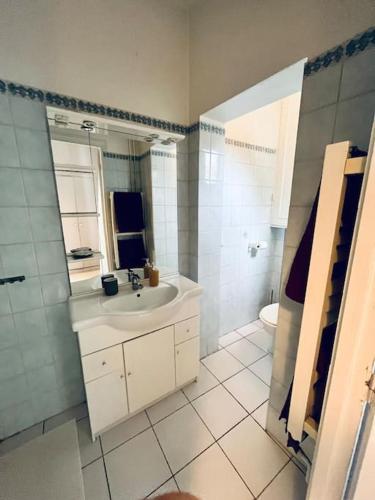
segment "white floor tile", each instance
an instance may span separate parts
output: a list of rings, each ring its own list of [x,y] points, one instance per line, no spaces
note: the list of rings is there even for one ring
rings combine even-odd
[[[261,328],[262,327],[258,325],[257,321],[250,323],[236,330],[241,336],[246,336],[250,334],[255,332]]]
[[[241,340],[230,345],[225,349],[229,352],[239,360],[243,365],[247,366],[253,363],[262,357],[266,356],[266,352],[254,344],[250,343],[247,339],[241,337]]]
[[[182,391],[178,391],[175,393],[170,395],[151,407],[146,410],[149,417],[153,425],[154,424],[166,417],[183,406],[188,403],[188,400]]]
[[[281,449],[251,417],[247,418],[222,438],[220,439],[219,443],[234,466],[246,483],[254,495],[258,496],[261,492],[289,460],[289,458]],[[287,497],[278,497],[281,498],[289,498]]]
[[[226,381],[224,385],[239,402],[246,408],[249,413],[253,411],[265,401],[269,398],[270,388],[265,384],[256,376],[247,369],[245,370]]]
[[[267,401],[264,403],[251,414],[252,416],[261,426],[264,430],[266,428],[267,416],[269,402]]]
[[[176,476],[176,480],[181,490],[195,495],[199,498],[206,500],[226,500],[230,499],[237,500],[251,500],[253,497],[231,464],[217,444],[215,444],[207,450],[179,473]]]
[[[104,458],[106,465],[112,500],[138,500],[145,497],[151,493],[170,478],[171,474],[162,452],[159,446],[152,429],[148,429],[124,444],[107,454]]]
[[[43,433],[43,423],[39,423],[11,437],[6,439],[0,443],[0,456],[1,456],[15,449],[33,439],[39,436]]]
[[[231,344],[236,341],[241,339],[241,335],[235,331],[234,331],[220,337],[219,340],[219,344],[221,347],[225,347]]]
[[[89,420],[87,417],[77,422],[78,439],[81,457],[82,468],[83,467],[99,458],[101,455],[101,450],[99,438],[97,438],[95,442],[92,442],[91,432],[90,427]]]
[[[147,498],[154,498],[160,495],[162,495],[173,492],[178,492],[178,487],[174,479],[173,477],[161,486],[152,494]]]
[[[241,363],[225,350],[224,349],[210,355],[202,360],[202,362],[213,374],[218,380],[223,381],[228,378],[237,373],[243,369],[243,365]]]
[[[201,362],[200,364],[200,369],[198,378],[199,379],[195,382],[182,389],[184,393],[190,401],[191,401],[219,384],[219,382]]]
[[[80,420],[88,416],[88,412],[86,402],[76,406],[69,409],[46,420],[44,427],[44,432],[48,432],[48,431],[73,419]]]
[[[110,451],[119,445],[124,443],[136,435],[150,427],[149,421],[145,412],[144,411],[125,421],[101,435],[101,440],[104,454]]]
[[[85,500],[110,500],[108,489],[103,460],[101,457],[100,459],[92,463],[83,469],[82,471],[84,486],[85,496]]]
[[[245,337],[249,340],[249,341],[256,345],[265,351],[271,354],[272,354],[273,346],[273,339],[271,335],[263,329],[261,329]]]
[[[259,499],[264,500],[278,500],[282,499],[295,500],[304,500],[306,496],[306,491],[307,487],[303,473],[291,462],[290,462],[271,483],[260,496]]]
[[[272,375],[272,368],[273,358],[269,353],[268,355],[257,361],[250,366],[249,365],[249,369],[254,373],[264,382],[270,387]]]
[[[220,385],[197,399],[192,403],[205,423],[217,440],[220,437],[231,428],[244,418],[246,417],[247,413],[224,387]]]
[[[182,408],[157,424],[154,428],[162,448],[174,474],[205,449],[214,441],[213,438],[192,407],[189,405]]]

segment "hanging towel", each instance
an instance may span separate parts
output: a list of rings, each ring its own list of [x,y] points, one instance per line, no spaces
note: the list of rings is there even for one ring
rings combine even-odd
[[[305,299],[307,284],[313,240],[319,196],[320,186],[319,186],[311,212],[309,220],[292,264],[285,290],[285,294],[291,299],[295,301],[304,304]]]
[[[125,232],[133,232],[142,231],[145,227],[143,212],[142,193],[138,192],[114,192],[114,209],[116,217],[118,232],[124,233]]]
[[[118,239],[118,245],[119,259],[120,269],[139,268],[143,268],[147,256],[146,254],[144,242],[142,237],[132,237],[134,238]]]

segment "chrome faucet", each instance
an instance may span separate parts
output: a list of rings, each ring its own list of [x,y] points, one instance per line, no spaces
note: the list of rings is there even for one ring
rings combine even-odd
[[[143,284],[141,283],[140,282],[140,278],[138,274],[135,274],[134,271],[131,278],[132,288],[135,291],[139,290],[143,288]]]

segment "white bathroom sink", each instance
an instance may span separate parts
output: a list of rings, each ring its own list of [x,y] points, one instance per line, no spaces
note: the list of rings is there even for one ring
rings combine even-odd
[[[109,297],[102,301],[103,308],[108,312],[131,313],[144,313],[166,305],[171,302],[177,297],[178,291],[177,287],[169,283],[161,282],[158,287],[145,286],[141,290],[133,291],[131,287],[127,287],[114,297]]]

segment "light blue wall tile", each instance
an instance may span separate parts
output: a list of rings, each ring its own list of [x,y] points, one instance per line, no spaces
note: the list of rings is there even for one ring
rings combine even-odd
[[[10,436],[21,430],[29,427],[35,423],[35,417],[32,409],[31,400],[28,400],[18,405],[12,406],[0,412],[0,439]]]
[[[0,349],[3,349],[14,346],[18,343],[18,339],[13,318],[11,314],[3,316],[0,316]]]
[[[0,206],[25,206],[26,204],[25,196],[24,191],[21,170],[17,168],[0,168]]]
[[[63,399],[57,390],[53,390],[51,391],[36,391],[31,393],[32,406],[32,410],[35,414],[35,418],[37,422],[57,414],[67,408],[64,403]]]
[[[334,125],[336,110],[336,105],[332,105],[324,108],[301,115],[298,130],[298,137],[296,149],[296,160],[301,160],[322,158],[324,155],[326,145],[332,142]]]
[[[340,99],[342,100],[375,90],[375,48],[372,48],[361,53],[344,61],[341,87],[340,94]]]
[[[41,170],[28,169],[23,169],[22,174],[24,182],[24,186],[26,194],[26,198],[30,206],[57,206],[58,201],[55,183],[54,173]]]
[[[39,277],[34,277],[30,278],[27,278],[24,282],[20,283],[15,283],[7,286],[11,304],[12,310],[14,312],[20,312],[32,309],[40,308],[43,304],[41,292],[41,285]]]
[[[71,321],[70,319],[69,308],[67,303],[62,303],[47,307],[46,306],[45,310],[48,328],[48,333],[51,335],[63,336],[69,334],[67,335],[71,335],[72,331]]]
[[[314,74],[305,79],[303,83],[301,103],[301,112],[305,112],[320,108],[337,102],[339,92],[340,80],[342,68],[342,63],[331,66],[323,71]]]
[[[30,208],[31,226],[32,227],[33,239],[35,242],[40,241],[47,241],[62,240],[61,223],[58,209],[53,207],[42,207],[38,208]]]
[[[58,392],[59,394],[60,401],[62,401],[64,408],[68,408],[79,404],[86,399],[85,398],[84,386],[81,379],[80,380],[76,380],[66,384],[60,387]]]
[[[29,391],[26,376],[23,374],[8,380],[4,381],[0,384],[0,410],[2,410],[17,404],[21,403],[29,399]]]
[[[3,267],[3,271],[7,276],[14,275],[34,276],[38,274],[38,269],[33,245],[30,243],[22,243],[24,244],[4,245],[0,246],[0,254]]]
[[[41,280],[43,297],[45,305],[50,305],[66,301],[70,294],[69,283],[68,278],[66,273],[61,273],[59,274],[53,274],[45,276],[41,276]]]
[[[17,348],[10,348],[8,349],[0,350],[0,380],[1,384],[4,380],[14,377],[23,373],[24,369],[22,357],[20,350]]]
[[[10,101],[8,96],[6,95],[0,94],[0,123],[3,124],[12,124],[12,118],[10,108]]]
[[[11,313],[10,303],[8,291],[6,286],[0,286],[0,320],[2,319],[2,315],[7,315]]]
[[[49,274],[62,272],[66,272],[67,269],[66,264],[66,259],[65,255],[64,246],[60,240],[55,242],[45,242],[35,243],[35,247],[37,258],[39,270],[40,274]]]
[[[20,167],[20,161],[17,148],[16,139],[13,127],[5,125],[0,125],[0,166],[11,167]]]
[[[5,207],[0,207],[0,231],[2,244],[8,244],[28,242],[31,241],[31,236],[29,216],[27,208],[11,207],[13,208]]]
[[[23,127],[43,131],[47,131],[47,119],[45,106],[41,103],[18,97],[10,97],[10,104],[14,125],[17,127]]]
[[[338,106],[335,131],[334,138],[334,142],[338,142],[346,140],[351,140],[353,144],[367,151],[368,149],[372,125],[374,119],[375,101],[375,91],[355,98],[340,102]]]
[[[68,335],[62,336],[50,336],[48,339],[49,345],[55,362],[64,362],[71,359],[76,357],[79,351],[78,344],[77,335],[72,332]]]
[[[20,343],[33,341],[34,339],[38,340],[42,337],[44,337],[49,333],[47,329],[46,315],[44,309],[37,309],[28,311],[14,314],[14,321],[16,330]]]
[[[22,355],[25,368],[27,371],[42,367],[50,364],[53,362],[53,358],[48,341],[48,337],[42,337],[39,339],[34,339],[29,342],[23,342],[21,346]],[[31,380],[32,376],[28,378]]]
[[[52,391],[57,390],[58,385],[56,375],[55,369],[53,365],[48,365],[31,371],[27,373],[28,382],[30,389],[33,393],[37,392],[48,391]]]
[[[50,145],[47,133],[36,130],[18,128],[16,131],[17,142],[21,164],[24,168],[44,169],[51,170],[52,168],[52,159],[50,149]]]

